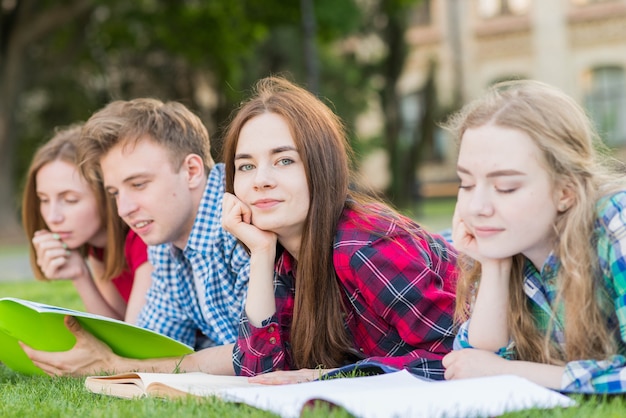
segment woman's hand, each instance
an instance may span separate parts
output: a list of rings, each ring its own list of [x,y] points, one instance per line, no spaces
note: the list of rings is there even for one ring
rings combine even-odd
[[[224,193],[222,221],[223,227],[246,245],[250,252],[250,277],[245,306],[245,311],[249,321],[254,327],[261,327],[264,320],[272,316],[276,311],[273,282],[274,272],[274,263],[276,254],[277,236],[273,232],[263,231],[252,224],[252,214],[250,208],[231,193]]]
[[[457,204],[453,215],[452,224],[452,233],[453,245],[457,250],[478,261],[481,261],[476,238],[468,226],[461,217],[459,211],[458,204]]]
[[[316,369],[299,369],[301,370],[281,371],[276,371],[262,374],[249,378],[249,382],[271,385],[276,385],[302,383],[312,381],[317,379],[330,370]]]
[[[269,250],[273,251],[277,243],[277,237],[274,233],[262,230],[254,226],[250,207],[237,198],[234,194],[224,192],[223,205],[222,224],[225,229],[245,244],[251,253],[262,252]]]
[[[443,358],[442,363],[446,370],[444,375],[446,380],[469,378],[485,376],[500,375],[506,373],[506,367],[509,361],[491,352],[484,350],[467,348],[469,349],[458,350],[452,351]]]
[[[46,230],[40,230],[35,232],[32,242],[35,249],[37,259],[37,263],[45,277],[52,280],[73,280],[90,275],[89,271],[85,262],[78,250],[72,250],[68,249],[66,244],[62,242],[58,235]]]
[[[457,203],[452,220],[452,233],[453,245],[459,252],[464,254],[481,263],[483,270],[493,270],[508,277],[512,263],[512,257],[508,257],[500,259],[488,258],[481,253],[477,240],[470,227],[460,216]]]

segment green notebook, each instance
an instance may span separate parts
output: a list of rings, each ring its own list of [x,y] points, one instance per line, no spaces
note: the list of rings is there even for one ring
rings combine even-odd
[[[15,371],[27,374],[45,374],[42,370],[34,365],[21,348],[17,341],[21,341],[36,349],[48,351],[66,351],[72,348],[75,342],[75,337],[64,325],[63,318],[67,315],[74,316],[83,328],[105,343],[117,354],[124,357],[140,359],[179,356],[194,352],[191,347],[166,336],[125,322],[102,316],[15,298],[0,298],[0,361]]]

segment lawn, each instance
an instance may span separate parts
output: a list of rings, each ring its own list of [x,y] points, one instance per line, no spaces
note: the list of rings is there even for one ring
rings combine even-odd
[[[165,400],[145,398],[131,401],[89,393],[83,386],[83,378],[53,378],[37,376],[25,376],[14,372],[0,364],[0,417],[26,417],[30,416],[47,417],[83,416],[98,417],[169,417],[173,416],[234,417],[273,417],[273,414],[243,405],[226,403],[214,398],[197,399]],[[82,310],[82,305],[69,282],[44,283],[29,281],[18,282],[0,282],[0,297],[13,296]],[[592,416],[617,417],[626,415],[626,401],[624,397],[616,396],[608,398],[597,397],[585,398],[578,397],[579,406],[574,408],[547,410],[533,410],[507,414],[508,417],[587,417]],[[350,417],[347,412],[340,409],[328,410],[324,408],[317,408],[302,414],[307,417]],[[418,393],[415,401],[419,401]]]
[[[246,406],[226,403],[214,398],[198,399],[193,398],[177,400],[141,399],[131,401],[93,394],[87,391],[83,385],[83,378],[52,378],[37,376],[25,376],[14,372],[0,364],[0,417],[63,417],[67,416],[94,417],[169,417],[173,416],[234,417],[273,417],[273,414]],[[45,282],[26,281],[4,282],[0,281],[0,297],[12,296],[80,310],[85,309],[70,282]],[[580,406],[572,408],[547,410],[532,410],[508,414],[507,417],[620,417],[626,415],[626,398],[620,396],[606,397],[575,397]],[[429,201],[414,210],[411,215],[429,230],[438,231],[449,227],[454,205],[454,199],[439,199]],[[350,417],[344,410],[336,409],[329,411],[323,408],[317,408],[302,415],[308,417]],[[8,250],[4,247],[2,252],[5,256]],[[419,403],[419,393],[415,400]]]

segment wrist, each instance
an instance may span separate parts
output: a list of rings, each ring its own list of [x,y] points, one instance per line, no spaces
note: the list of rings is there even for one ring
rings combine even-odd
[[[485,261],[481,263],[481,280],[492,278],[499,281],[507,281],[507,283],[510,278],[511,272],[511,267],[512,263],[510,258],[505,259],[493,259]]]

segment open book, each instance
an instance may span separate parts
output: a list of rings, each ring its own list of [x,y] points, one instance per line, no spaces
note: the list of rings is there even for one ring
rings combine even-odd
[[[110,376],[90,376],[85,379],[85,385],[91,392],[125,398],[134,398],[147,396],[169,398],[184,397],[190,395],[203,397],[207,396],[220,395],[221,391],[229,388],[240,387],[260,386],[260,385],[248,382],[248,378],[240,376],[226,376],[214,375],[198,372],[173,374],[157,373],[146,373],[136,372],[118,374]]]
[[[93,392],[124,397],[148,396],[177,397],[185,394],[197,396],[216,396],[226,401],[246,404],[275,413],[285,418],[299,417],[303,409],[319,401],[342,407],[357,418],[397,417],[445,417],[494,416],[509,412],[532,408],[568,407],[576,404],[570,398],[519,377],[508,375],[450,381],[427,381],[414,376],[405,370],[372,376],[349,378],[335,378],[299,384],[281,385],[262,385],[250,384],[245,377],[214,376],[201,373],[168,374],[148,373],[121,374],[107,377],[99,376],[88,377],[85,382],[86,387]]]
[[[63,318],[67,315],[74,316],[83,328],[108,345],[117,354],[125,357],[138,359],[177,356],[192,353],[192,348],[167,336],[121,321],[102,316],[15,298],[0,298],[0,361],[13,370],[27,374],[44,374],[26,355],[17,342],[21,341],[37,350],[54,351],[66,351],[72,348],[75,343],[75,337],[64,325]]]

